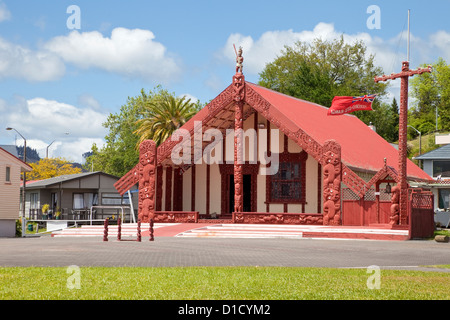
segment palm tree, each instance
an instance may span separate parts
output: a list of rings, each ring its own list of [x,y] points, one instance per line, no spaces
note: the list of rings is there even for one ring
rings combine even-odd
[[[177,98],[170,94],[164,94],[155,100],[150,100],[144,107],[143,118],[137,121],[138,129],[134,133],[138,135],[139,139],[137,143],[137,149],[144,140],[151,139],[158,145],[159,145],[169,137],[179,128],[191,118],[198,111],[195,103],[185,97]]]

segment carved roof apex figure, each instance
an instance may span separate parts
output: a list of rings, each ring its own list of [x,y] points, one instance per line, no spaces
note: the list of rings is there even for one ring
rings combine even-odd
[[[243,73],[243,63],[244,59],[242,56],[243,50],[241,46],[240,46],[238,51],[236,53],[236,49],[235,45],[233,45],[235,50],[236,56],[236,73]]]

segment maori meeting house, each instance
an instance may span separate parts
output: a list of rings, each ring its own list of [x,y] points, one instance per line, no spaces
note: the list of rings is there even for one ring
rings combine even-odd
[[[411,161],[407,160],[408,200],[406,213],[399,213],[399,151],[351,113],[328,117],[326,107],[279,93],[246,81],[243,73],[236,70],[230,85],[179,129],[182,134],[175,134],[157,147],[152,140],[141,143],[139,163],[116,183],[115,187],[122,195],[135,185],[139,184],[139,219],[143,222],[198,222],[254,224],[284,224],[376,227],[390,229],[410,229],[414,223],[415,236],[427,236],[433,228],[433,199],[431,193],[411,186],[415,182],[426,182],[433,179]]]

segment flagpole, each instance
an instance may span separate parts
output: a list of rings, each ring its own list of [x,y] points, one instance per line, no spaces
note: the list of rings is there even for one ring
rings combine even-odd
[[[410,9],[408,9],[408,30],[407,51],[407,60],[409,63],[410,59]]]

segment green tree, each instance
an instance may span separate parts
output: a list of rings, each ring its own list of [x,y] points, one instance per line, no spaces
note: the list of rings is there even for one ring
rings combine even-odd
[[[133,132],[139,136],[137,147],[143,140],[151,139],[159,145],[172,135],[174,131],[181,127],[185,123],[194,115],[198,112],[197,105],[184,97],[177,98],[169,94],[165,93],[155,99],[147,101],[142,112],[142,119],[137,120],[136,124],[139,127]]]
[[[358,41],[352,44],[346,44],[342,36],[334,41],[325,41],[317,38],[310,44],[298,42],[291,47],[285,47],[274,61],[266,65],[265,69],[259,74],[260,78],[258,84],[276,91],[325,106],[330,107],[334,96],[357,96],[374,93],[378,94],[372,106],[373,112],[361,111],[353,113],[367,125],[371,123],[375,125],[379,134],[389,141],[393,141],[394,137],[390,131],[392,122],[388,121],[391,113],[388,107],[379,101],[386,93],[387,83],[374,83],[374,77],[383,74],[382,68],[374,66],[374,55],[368,55],[363,41]]]
[[[138,163],[139,157],[139,151],[137,147],[141,138],[139,134],[135,133],[140,127],[138,121],[145,119],[144,117],[149,116],[148,111],[149,106],[165,99],[176,99],[174,94],[167,91],[158,85],[153,91],[145,92],[143,88],[137,97],[128,97],[126,104],[122,105],[119,112],[114,114],[110,114],[103,126],[109,130],[105,140],[105,144],[100,148],[95,144],[92,145],[91,151],[92,155],[87,158],[84,167],[87,170],[102,171],[119,177],[124,175]],[[195,105],[197,111],[200,107],[200,102]],[[153,136],[149,134],[146,138],[152,138]]]
[[[387,83],[374,83],[374,77],[383,74],[382,69],[374,66],[374,55],[366,55],[366,47],[362,41],[358,41],[351,45],[344,42],[343,36],[337,40],[331,41],[315,40],[310,44],[298,42],[292,47],[285,47],[280,56],[266,66],[264,70],[259,74],[260,79],[258,83],[262,86],[302,99],[317,103],[330,108],[333,96],[356,96],[371,93],[376,93],[380,96],[385,95]]]
[[[410,82],[411,86],[411,96],[414,100],[410,109],[409,123],[423,134],[430,132],[435,131],[437,125],[437,130],[447,131],[450,130],[450,66],[441,57],[432,65],[433,73],[425,73],[419,76],[413,77]],[[438,123],[436,123],[436,110],[438,115]],[[424,67],[427,65],[421,65]]]

